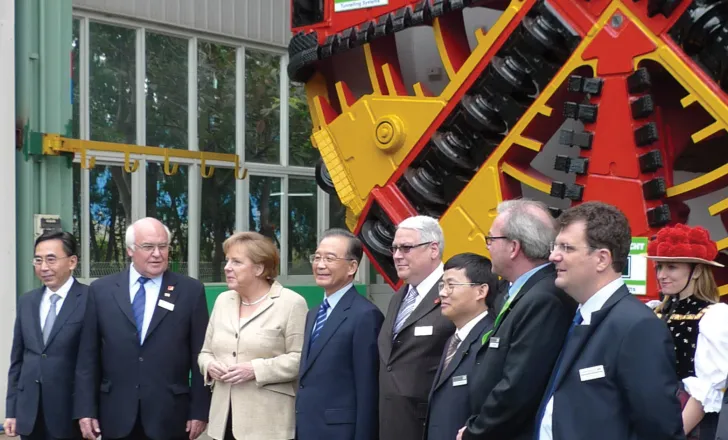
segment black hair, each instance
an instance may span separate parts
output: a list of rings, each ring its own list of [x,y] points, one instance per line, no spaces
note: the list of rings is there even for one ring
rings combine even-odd
[[[45,232],[35,240],[34,248],[38,246],[39,243],[46,241],[53,240],[57,240],[61,241],[62,245],[64,251],[68,257],[73,256],[78,256],[77,249],[77,243],[75,237],[71,234],[67,232],[63,231],[54,231],[52,232]]]
[[[321,240],[326,238],[335,236],[347,238],[349,246],[348,246],[346,258],[355,259],[358,264],[360,265],[363,254],[363,247],[361,242],[358,237],[357,237],[349,231],[341,228],[333,228],[324,232],[321,238]]]
[[[470,283],[486,284],[488,287],[488,294],[485,301],[488,309],[494,309],[497,297],[502,289],[502,284],[497,277],[492,271],[492,263],[488,258],[478,254],[472,253],[461,253],[450,258],[444,265],[444,270],[455,269],[463,269]]]

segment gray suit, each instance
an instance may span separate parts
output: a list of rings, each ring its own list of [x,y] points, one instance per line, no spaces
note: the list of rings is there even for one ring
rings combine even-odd
[[[441,315],[438,297],[437,282],[421,301],[405,322],[396,339],[393,341],[393,327],[402,302],[410,286],[405,284],[392,298],[378,340],[380,360],[379,377],[379,440],[422,440],[427,413],[428,397],[447,340],[454,333],[455,328],[451,321]],[[419,330],[417,337],[414,330],[418,327],[424,327]],[[430,326],[433,332],[428,335]]]
[[[728,440],[728,391],[724,393],[723,404],[720,412],[720,416],[717,429],[716,440]]]

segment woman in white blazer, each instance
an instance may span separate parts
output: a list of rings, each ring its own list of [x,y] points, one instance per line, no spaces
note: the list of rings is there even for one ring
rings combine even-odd
[[[212,397],[207,434],[216,439],[275,440],[293,439],[295,435],[295,395],[307,308],[306,302],[300,295],[284,287],[273,279],[278,272],[279,254],[272,241],[256,232],[239,232],[227,239],[223,245],[227,261],[225,267],[226,281],[230,290],[220,294],[212,310],[204,344],[197,360],[206,384],[212,387]]]

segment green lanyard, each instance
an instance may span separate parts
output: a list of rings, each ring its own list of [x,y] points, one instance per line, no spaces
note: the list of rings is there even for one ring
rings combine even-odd
[[[520,291],[520,289],[516,292],[507,299],[495,320],[493,328],[483,335],[482,340],[482,345],[485,345],[488,341],[490,337],[494,330],[498,327],[504,316],[506,312],[509,308],[512,301]]]

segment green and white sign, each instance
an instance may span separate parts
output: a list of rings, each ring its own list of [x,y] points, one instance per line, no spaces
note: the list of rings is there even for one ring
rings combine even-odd
[[[335,0],[335,12],[343,12],[352,10],[368,8],[382,6],[387,5],[389,0]]]
[[[636,295],[646,295],[648,262],[647,258],[647,252],[648,238],[644,237],[633,237],[632,240],[628,262],[623,272],[622,277],[631,294]]]

